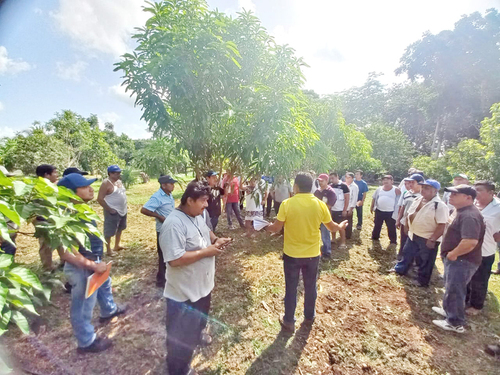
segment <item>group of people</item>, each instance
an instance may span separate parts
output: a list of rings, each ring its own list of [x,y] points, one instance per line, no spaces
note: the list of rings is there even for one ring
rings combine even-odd
[[[335,172],[318,174],[302,172],[295,175],[293,187],[288,179],[254,176],[244,183],[230,171],[220,179],[217,172],[210,170],[203,177],[188,184],[177,208],[173,194],[177,181],[169,175],[159,177],[159,188],[141,208],[141,214],[155,218],[158,258],[157,286],[162,288],[166,300],[167,366],[171,375],[196,373],[189,366],[197,345],[208,345],[212,340],[206,329],[215,277],[215,260],[233,240],[228,237],[218,237],[215,233],[221,214],[225,209],[229,229],[233,229],[231,215],[235,216],[240,226],[245,229],[243,236],[256,237],[252,222],[269,216],[274,205],[276,220],[265,228],[267,232],[284,235],[283,254],[285,286],[285,314],[280,320],[283,330],[294,332],[298,282],[301,274],[304,282],[304,324],[310,325],[314,323],[319,261],[332,257],[332,245],[338,231],[340,238],[339,251],[346,249],[346,240],[352,236],[354,210],[357,214],[357,231],[363,230],[363,208],[368,190],[362,171],[348,172],[342,178]],[[451,187],[445,188],[443,199],[439,197],[440,183],[432,179],[425,179],[423,172],[412,168],[397,188],[391,175],[382,176],[382,184],[374,193],[370,209],[374,214],[373,241],[379,241],[382,227],[385,222],[390,242],[389,249],[397,249],[397,230],[401,231],[397,264],[389,271],[406,276],[415,265],[417,272],[416,286],[423,287],[429,286],[439,247],[444,265],[445,292],[442,307],[434,306],[433,311],[445,318],[432,321],[440,328],[459,333],[464,332],[465,314],[476,314],[483,308],[496,249],[500,238],[500,202],[496,197],[494,184],[488,181],[477,181],[472,186],[465,175],[457,174]],[[89,233],[90,249],[80,245],[78,253],[69,253],[58,249],[71,289],[71,321],[79,352],[99,352],[112,346],[109,339],[96,336],[91,322],[92,310],[98,301],[102,322],[126,312],[126,307],[117,305],[113,300],[110,277],[91,298],[85,298],[86,279],[92,272],[101,273],[105,271],[103,241]],[[121,169],[117,165],[108,167],[108,178],[103,181],[97,199],[104,211],[104,232],[108,257],[120,250],[121,232],[126,229],[127,207],[126,191],[120,180]],[[67,169],[59,181],[57,170],[51,166],[44,165],[37,168],[37,175],[72,190],[86,203],[95,197],[91,184],[97,180],[83,177],[87,173],[74,168]],[[52,257],[52,249],[45,251],[47,244],[40,239],[40,254],[45,266]],[[246,205],[244,220],[241,216],[241,191]],[[500,348],[491,347],[492,352],[500,355]],[[115,237],[115,247],[110,247],[111,237]]]

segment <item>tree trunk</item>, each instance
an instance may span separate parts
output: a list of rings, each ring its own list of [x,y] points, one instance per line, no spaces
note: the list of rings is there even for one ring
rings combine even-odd
[[[438,137],[441,127],[441,119],[438,119],[437,123],[436,124],[435,130],[433,138],[433,141],[431,145],[431,157],[436,158],[439,153]],[[434,151],[436,151],[435,153],[434,155]]]

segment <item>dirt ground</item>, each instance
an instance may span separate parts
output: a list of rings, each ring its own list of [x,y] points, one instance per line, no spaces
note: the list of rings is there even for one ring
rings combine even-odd
[[[316,320],[311,330],[301,326],[303,298],[299,298],[297,313],[297,332],[293,335],[281,334],[278,319],[283,313],[284,282],[281,257],[282,238],[260,233],[255,241],[241,237],[242,230],[228,231],[225,219],[221,218],[219,232],[236,238],[234,244],[217,258],[216,285],[212,297],[210,328],[214,341],[212,345],[200,351],[192,362],[199,374],[337,374],[353,375],[362,374],[500,374],[500,362],[483,352],[485,344],[498,342],[500,332],[499,303],[490,292],[485,313],[469,319],[466,334],[445,333],[432,325],[432,319],[440,318],[431,311],[431,307],[439,304],[443,293],[442,282],[436,269],[432,286],[424,289],[413,286],[410,279],[387,274],[395,258],[395,252],[386,249],[388,242],[385,232],[380,243],[371,241],[372,218],[366,206],[365,211],[365,224],[361,233],[355,230],[346,251],[340,252],[334,243],[332,260],[321,264]],[[142,374],[165,374],[165,302],[155,284],[157,261],[154,222],[139,213],[140,207],[157,188],[156,183],[132,186],[129,195],[129,228],[124,232],[123,241],[126,248],[113,258],[113,288],[116,301],[129,304],[128,314],[102,326],[98,321],[98,307],[94,312],[94,321],[97,333],[109,336],[115,341],[112,349],[100,354],[78,355],[69,320],[70,295],[65,293],[60,286],[55,287],[50,305],[39,308],[40,317],[32,320],[33,333],[24,337],[14,326],[1,340],[2,351],[16,374]],[[20,237],[17,260],[40,273],[42,280],[64,277],[61,271],[51,275],[41,274],[36,241],[27,237]],[[103,214],[98,205],[93,205],[97,212]]]

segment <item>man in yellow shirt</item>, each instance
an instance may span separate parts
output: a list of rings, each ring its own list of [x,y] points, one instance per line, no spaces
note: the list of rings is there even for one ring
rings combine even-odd
[[[313,324],[315,315],[315,304],[317,296],[317,278],[321,244],[320,224],[324,224],[329,230],[333,232],[345,229],[347,225],[347,220],[337,224],[333,222],[328,207],[311,193],[313,179],[310,174],[301,172],[296,175],[294,187],[294,196],[283,201],[280,206],[276,221],[271,225],[267,227],[267,231],[278,232],[284,227],[284,269],[286,289],[285,300],[285,315],[280,322],[284,330],[295,331],[295,312],[297,301],[297,290],[300,273],[302,272],[305,296],[304,303],[304,324]]]

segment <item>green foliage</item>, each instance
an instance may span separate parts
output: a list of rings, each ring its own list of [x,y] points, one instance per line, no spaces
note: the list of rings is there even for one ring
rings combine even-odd
[[[300,90],[303,80],[301,68],[304,64],[289,47],[276,45],[256,17],[246,12],[240,14],[234,19],[216,11],[210,11],[203,0],[188,1],[155,2],[144,10],[152,15],[143,27],[133,36],[138,46],[133,54],[125,54],[115,68],[124,72],[124,86],[137,96],[136,103],[143,108],[143,117],[155,135],[176,139],[180,148],[188,153],[192,166],[198,175],[202,170],[225,165],[234,170],[250,167],[254,171],[289,171],[299,166],[307,147],[316,136],[310,126],[305,98]]]
[[[401,131],[389,126],[382,124],[375,124],[364,127],[363,131],[367,138],[371,142],[373,149],[373,157],[381,161],[384,171],[394,176],[395,179],[400,179],[406,177],[407,171],[411,164],[413,159],[414,149],[405,134]]]
[[[450,172],[447,168],[446,161],[444,158],[434,159],[429,156],[417,156],[413,161],[412,166],[420,170],[424,171],[425,177],[434,179],[440,182],[443,187],[447,186],[451,184],[452,176]]]
[[[121,176],[121,180],[126,189],[127,189],[131,186],[137,183],[138,179],[139,173],[135,171],[131,168],[124,168],[122,171]]]
[[[177,142],[165,137],[160,137],[146,141],[144,147],[136,151],[134,155],[134,163],[137,168],[146,173],[153,178],[157,177],[161,174],[166,174],[175,175],[182,172],[185,172],[188,164],[189,164],[189,159],[185,151],[179,151]]]
[[[319,135],[319,139],[313,146],[308,149],[307,156],[302,165],[302,169],[311,169],[319,173],[326,172],[333,169],[341,173],[358,169],[361,169],[367,172],[376,173],[381,170],[381,163],[372,157],[372,147],[370,142],[363,133],[357,130],[354,125],[346,125],[345,121],[339,109],[339,104],[336,98],[332,97],[327,97],[319,99],[311,99],[309,105],[312,121]]]
[[[492,178],[496,183],[500,183],[500,103],[494,103],[490,111],[491,117],[483,119],[480,134],[482,143],[484,144],[486,153],[481,156],[487,163]]]
[[[48,135],[41,129],[35,129],[25,134],[20,134],[13,138],[6,141],[1,152],[4,165],[9,169],[20,169],[26,174],[34,174],[36,166],[43,164],[51,164],[62,170],[72,163],[73,156],[62,140],[56,138],[52,135]]]
[[[115,133],[113,124],[108,122],[109,123],[105,123],[105,128],[103,132],[104,139],[109,145],[114,154],[120,159],[124,160],[127,165],[131,164],[134,155],[135,149],[135,142],[125,134],[122,134],[119,136]]]
[[[27,222],[33,222],[35,226],[35,237],[43,237],[50,242],[51,248],[59,248],[72,250],[77,249],[79,243],[90,246],[87,233],[91,233],[103,238],[95,226],[91,224],[91,220],[100,220],[94,211],[71,191],[63,187],[59,187],[42,178],[26,178],[19,180],[8,178],[0,171],[0,240],[11,242],[10,232],[7,222],[11,221],[18,225]],[[50,290],[43,287],[36,275],[29,270],[13,263],[13,256],[0,253],[0,336],[8,329],[8,324],[11,320],[20,328],[23,333],[29,333],[29,327],[24,313],[37,314],[35,305],[50,298]],[[33,220],[37,217],[43,217],[45,221]]]

